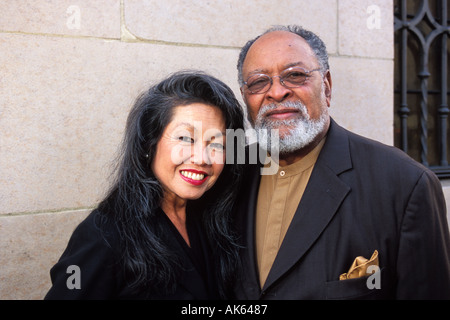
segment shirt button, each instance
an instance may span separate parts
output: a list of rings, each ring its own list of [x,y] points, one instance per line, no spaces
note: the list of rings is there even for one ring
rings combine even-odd
[[[281,177],[285,176],[285,171],[280,171],[280,176],[283,176]]]

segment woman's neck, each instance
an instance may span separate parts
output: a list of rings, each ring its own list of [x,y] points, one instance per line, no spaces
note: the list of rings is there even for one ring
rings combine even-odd
[[[187,230],[186,223],[186,207],[187,201],[179,199],[168,199],[164,197],[161,202],[161,208],[181,235],[187,244],[190,246],[190,243]]]

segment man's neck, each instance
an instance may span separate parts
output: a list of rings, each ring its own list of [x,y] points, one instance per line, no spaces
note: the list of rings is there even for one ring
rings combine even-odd
[[[322,140],[326,135],[328,131],[329,125],[326,130],[325,130],[321,133],[309,144],[303,148],[288,154],[280,154],[279,157],[279,165],[283,167],[292,164],[301,160],[311,152]]]

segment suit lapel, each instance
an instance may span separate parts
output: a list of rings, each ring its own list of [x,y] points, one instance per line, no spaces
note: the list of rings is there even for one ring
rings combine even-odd
[[[240,207],[245,209],[241,211],[241,216],[246,218],[245,224],[246,228],[243,232],[247,246],[245,251],[247,264],[246,268],[247,270],[246,275],[249,276],[249,281],[255,285],[251,288],[257,288],[259,293],[260,284],[259,284],[258,269],[256,263],[255,229],[256,208],[260,179],[260,166],[252,166],[250,169],[256,171],[248,176],[252,178],[251,179],[248,186],[248,190],[250,190],[248,198],[246,199],[246,205]]]
[[[350,191],[350,187],[345,184],[337,175],[352,168],[347,135],[344,130],[332,121],[326,142],[316,163],[305,191],[292,221],[289,227],[263,288],[263,291],[273,284],[273,283],[293,266],[296,262],[300,260],[321,234],[336,213],[340,205]]]

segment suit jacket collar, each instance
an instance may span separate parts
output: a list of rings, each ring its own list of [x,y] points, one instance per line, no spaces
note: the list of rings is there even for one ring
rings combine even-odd
[[[351,189],[337,175],[352,168],[350,149],[348,140],[347,131],[332,121],[328,132],[326,141],[315,165],[306,189],[284,239],[262,290],[263,292],[269,287],[295,264],[299,261],[318,238],[336,213],[340,205]],[[256,204],[260,175],[256,174],[251,184],[251,193],[248,199],[252,214],[248,214],[248,221],[247,244],[249,244],[249,258],[253,281],[258,282],[254,240],[254,231]]]

